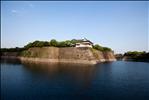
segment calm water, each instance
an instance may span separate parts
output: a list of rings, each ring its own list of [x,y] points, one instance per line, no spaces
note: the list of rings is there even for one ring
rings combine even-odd
[[[104,63],[93,66],[85,65],[60,64],[22,64],[17,61],[1,61],[1,99],[4,100],[149,100],[149,63],[137,62],[130,62],[118,61],[111,63]]]

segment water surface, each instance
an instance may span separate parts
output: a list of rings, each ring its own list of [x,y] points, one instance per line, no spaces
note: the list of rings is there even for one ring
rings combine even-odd
[[[119,61],[108,63],[104,63],[98,64],[94,66],[89,65],[71,64],[23,64],[17,61],[11,60],[2,60],[1,63],[1,99],[4,100],[149,100],[149,63],[137,62],[129,62]]]

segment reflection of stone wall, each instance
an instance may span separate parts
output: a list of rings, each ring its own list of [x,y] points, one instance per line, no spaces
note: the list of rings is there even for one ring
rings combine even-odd
[[[78,85],[76,86],[80,87],[78,91],[78,92],[85,89],[91,85],[94,78],[93,78],[96,73],[98,67],[94,67],[94,65],[80,64],[61,63],[23,63],[25,69],[28,69],[26,70],[33,72],[31,73],[35,73],[39,74],[38,73],[46,75],[47,78],[48,76],[48,80],[51,79],[57,79],[57,76],[63,76],[63,75],[66,76],[64,80],[66,81],[64,82],[72,83],[74,85]],[[64,77],[60,78],[62,79]],[[66,78],[67,76],[67,80]]]
[[[17,56],[18,54],[18,52],[1,52],[1,56]]]

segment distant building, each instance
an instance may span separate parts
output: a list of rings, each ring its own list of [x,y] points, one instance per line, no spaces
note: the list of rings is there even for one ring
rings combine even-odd
[[[85,37],[84,39],[79,40],[79,42],[75,44],[75,47],[91,47],[91,49],[93,44],[89,39],[88,41]]]

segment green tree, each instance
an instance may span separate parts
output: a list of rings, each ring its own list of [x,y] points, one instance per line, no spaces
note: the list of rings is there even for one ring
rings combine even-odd
[[[112,51],[111,48],[105,47],[103,47],[103,51]]]
[[[32,43],[31,42],[29,43],[23,47],[26,49],[31,48],[32,47]]]
[[[58,46],[58,42],[54,39],[53,38],[50,42],[50,46],[54,46],[54,47]]]
[[[94,47],[93,48],[97,50],[103,51],[103,47],[97,44],[96,44],[92,46]]]
[[[66,47],[65,43],[66,42],[62,41],[58,43],[58,47]]]
[[[45,46],[50,46],[50,43],[46,41],[42,44]]]
[[[65,40],[67,41],[64,41],[66,47],[70,47],[72,43],[71,42],[70,40]]]

